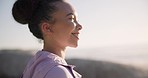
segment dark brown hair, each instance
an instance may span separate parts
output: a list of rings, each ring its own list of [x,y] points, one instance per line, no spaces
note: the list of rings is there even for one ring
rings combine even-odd
[[[12,13],[15,20],[20,23],[23,24],[28,24],[30,31],[34,36],[40,39],[43,39],[43,37],[39,24],[43,21],[47,21],[51,22],[52,21],[52,17],[51,14],[53,14],[57,9],[57,7],[52,3],[59,1],[65,1],[63,0],[17,0],[14,4],[12,9]]]

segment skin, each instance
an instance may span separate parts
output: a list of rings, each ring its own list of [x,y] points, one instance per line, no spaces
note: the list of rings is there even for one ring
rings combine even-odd
[[[55,2],[54,4],[57,6],[58,10],[52,15],[55,21],[54,23],[50,23],[46,22],[41,23],[41,29],[43,34],[44,42],[43,50],[54,53],[55,54],[63,58],[65,58],[65,51],[66,47],[77,47],[78,45],[79,36],[78,38],[79,32],[82,28],[82,26],[78,23],[77,19],[77,15],[75,10],[74,9],[69,3],[65,2]]]

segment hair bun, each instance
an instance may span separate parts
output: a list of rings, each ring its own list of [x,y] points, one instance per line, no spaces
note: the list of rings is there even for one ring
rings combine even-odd
[[[12,9],[12,13],[15,20],[20,23],[22,24],[26,24],[30,22],[30,20],[32,13],[32,7],[31,0],[17,0],[14,4]]]

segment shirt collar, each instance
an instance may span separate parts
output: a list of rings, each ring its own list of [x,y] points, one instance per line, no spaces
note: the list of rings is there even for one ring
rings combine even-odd
[[[53,60],[55,61],[53,62],[55,62],[62,65],[70,66],[72,65],[68,65],[66,61],[64,61],[66,60],[57,55],[53,53],[46,51],[38,51],[42,54],[43,53],[45,55],[49,58]]]

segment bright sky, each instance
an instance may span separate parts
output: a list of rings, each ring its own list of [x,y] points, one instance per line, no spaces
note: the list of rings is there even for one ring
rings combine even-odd
[[[70,1],[75,7],[78,13],[80,22],[83,26],[83,30],[81,32],[79,44],[79,48],[89,48],[106,46],[121,45],[131,45],[148,44],[148,0],[70,0]],[[13,4],[15,0],[0,0],[0,49],[10,48],[11,49],[37,49],[42,48],[40,43],[38,43],[38,41],[29,31],[27,27],[27,25],[22,25],[15,22],[11,14],[11,9]]]

